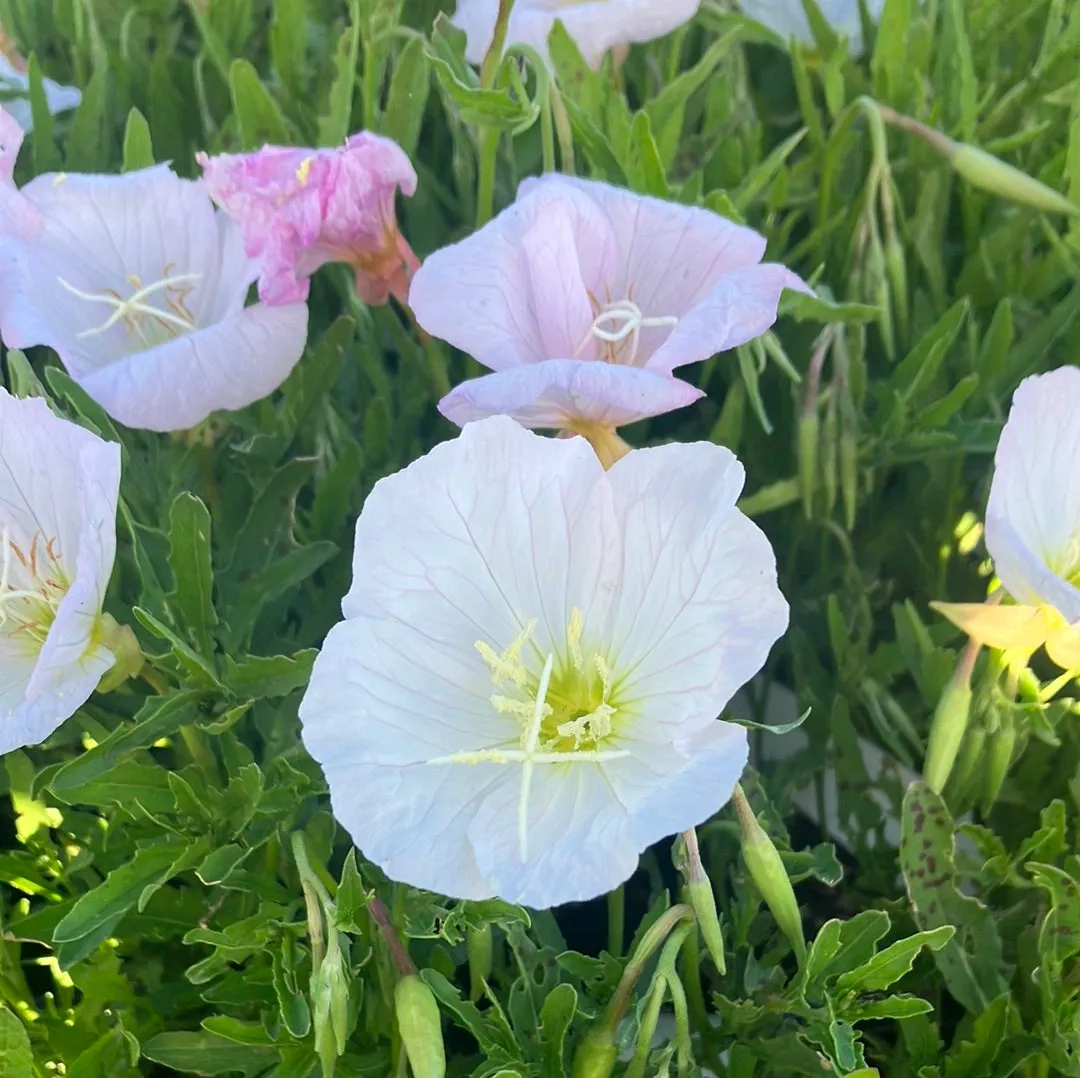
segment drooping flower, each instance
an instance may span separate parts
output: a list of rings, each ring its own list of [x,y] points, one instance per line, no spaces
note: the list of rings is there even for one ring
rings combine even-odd
[[[203,184],[181,179],[162,165],[118,176],[63,174],[38,176],[19,191],[6,184],[0,203],[0,334],[9,347],[47,346],[55,350],[71,375],[112,417],[131,427],[163,431],[192,428],[215,410],[243,408],[278,388],[303,353],[307,331],[307,309],[302,302],[274,308],[261,303],[245,307],[246,295],[259,269],[244,253],[239,229],[224,213],[216,212]],[[13,158],[8,129],[0,129],[0,164]]]
[[[699,9],[701,0],[530,0],[516,0],[509,22],[506,45],[524,44],[533,47],[543,57],[547,57],[547,39],[556,20],[561,20],[591,67],[599,68],[610,49],[646,42],[665,35],[691,20]],[[466,59],[479,65],[492,45],[500,0],[459,0],[452,21],[467,34]]]
[[[1043,644],[1052,660],[1065,670],[1080,670],[1080,368],[1066,367],[1027,379],[1018,387],[998,445],[986,518],[985,539],[999,580],[1013,604],[933,604],[936,608],[980,643],[1012,652],[1024,661]]]
[[[463,899],[494,896],[538,908],[593,897],[626,880],[646,846],[707,819],[727,801],[748,757],[745,730],[716,718],[737,689],[756,673],[787,624],[788,608],[778,589],[773,552],[761,531],[735,508],[744,470],[728,450],[708,443],[678,444],[631,452],[605,472],[585,440],[540,438],[503,416],[469,424],[460,436],[376,485],[357,523],[353,584],[342,605],[345,618],[327,637],[300,710],[305,745],[326,772],[335,813],[363,852],[395,879]]]
[[[120,447],[54,415],[42,399],[16,399],[0,388],[0,753],[43,740],[85,702],[115,659],[106,646],[102,606],[115,555],[115,521],[120,475]]]
[[[411,198],[416,189],[417,176],[405,152],[389,138],[364,132],[351,136],[342,148],[308,149],[267,146],[255,153],[197,157],[214,199],[242,226],[247,253],[264,261],[258,289],[263,301],[274,304],[307,299],[310,275],[327,262],[344,262],[355,268],[357,294],[370,305],[385,304],[391,295],[406,302],[410,278],[420,264],[396,225],[395,198],[398,189]]]
[[[795,40],[812,46],[815,40],[802,0],[738,0],[743,13],[771,30],[786,41]],[[863,51],[862,26],[858,0],[816,0],[822,16],[835,32],[847,38],[851,54],[858,55]],[[884,8],[885,0],[865,0],[868,14],[875,21],[879,19]]]
[[[639,195],[602,183],[551,175],[523,182],[517,201],[477,233],[430,256],[414,279],[409,302],[422,328],[465,351],[496,372],[456,387],[440,404],[440,411],[459,425],[492,414],[509,414],[526,426],[577,429],[590,425],[614,427],[686,406],[702,396],[701,390],[671,376],[674,369],[751,340],[773,325],[784,288],[807,290],[801,279],[781,265],[761,264],[765,238],[712,212]]]
[[[33,122],[29,98],[30,83],[26,61],[20,54],[14,42],[0,26],[0,92],[3,96],[3,106],[26,133],[33,130]],[[82,97],[80,89],[61,85],[50,79],[42,78],[42,85],[46,106],[50,114],[54,115],[77,108],[81,102]]]

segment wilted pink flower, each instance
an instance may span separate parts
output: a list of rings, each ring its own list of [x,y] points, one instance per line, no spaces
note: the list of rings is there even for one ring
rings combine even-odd
[[[439,405],[444,415],[460,424],[494,414],[509,414],[527,426],[575,429],[594,424],[612,428],[688,405],[703,395],[700,390],[671,376],[676,368],[755,339],[775,322],[780,294],[786,288],[807,291],[805,284],[784,266],[760,263],[766,242],[759,234],[708,211],[638,195],[598,182],[548,176],[523,182],[517,201],[479,232],[430,256],[414,279],[409,304],[423,329],[453,344],[496,372],[458,386]]]
[[[523,44],[533,47],[543,56],[547,57],[547,39],[556,20],[561,20],[590,65],[598,69],[607,50],[661,37],[691,20],[698,10],[701,0],[517,0],[511,13],[506,45]],[[472,63],[480,64],[491,44],[500,0],[459,0],[453,22],[467,34],[466,58]]]
[[[216,212],[203,183],[180,179],[163,165],[118,176],[62,174],[38,176],[20,191],[0,183],[0,334],[9,347],[47,346],[55,350],[71,375],[109,414],[128,426],[161,431],[189,429],[218,409],[241,409],[276,389],[301,357],[308,333],[306,304],[244,306],[259,267],[245,256],[239,228],[223,213]],[[1,162],[10,154],[10,134],[0,122]]]
[[[307,299],[310,274],[328,262],[345,262],[356,270],[356,289],[362,300],[373,305],[385,304],[391,295],[406,303],[410,279],[420,264],[397,226],[394,202],[398,187],[408,197],[416,191],[417,176],[405,152],[390,139],[362,132],[349,138],[344,147],[319,150],[268,146],[255,153],[217,156],[196,155],[213,198],[242,226],[247,254],[263,260],[258,293],[265,302],[275,304]]]

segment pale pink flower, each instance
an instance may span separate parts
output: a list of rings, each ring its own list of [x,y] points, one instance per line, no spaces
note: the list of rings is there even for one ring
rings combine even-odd
[[[56,416],[42,399],[16,399],[0,388],[0,753],[43,740],[86,701],[115,660],[105,643],[102,607],[115,556],[115,522],[120,476],[120,447]]]
[[[805,283],[781,265],[761,264],[765,238],[710,211],[655,199],[597,182],[551,175],[523,182],[516,202],[478,232],[430,256],[414,279],[409,301],[419,325],[497,372],[460,385],[440,402],[440,410],[459,425],[492,414],[509,414],[527,426],[578,429],[585,425],[618,426],[688,405],[703,395],[697,388],[671,376],[674,369],[744,343],[763,333],[775,322],[780,295],[785,288],[806,291]]]
[[[268,146],[255,153],[216,156],[196,155],[213,198],[242,225],[247,254],[263,260],[258,292],[263,300],[273,304],[307,299],[310,275],[327,262],[344,262],[355,268],[357,293],[367,304],[384,305],[392,295],[405,304],[410,280],[419,262],[398,228],[394,204],[397,189],[412,197],[418,180],[406,153],[390,139],[363,132],[350,137],[342,148],[309,149]]]
[[[362,852],[396,880],[459,898],[505,900],[540,908],[602,895],[629,878],[647,846],[706,820],[726,803],[747,761],[746,729],[717,719],[735,692],[759,671],[789,619],[769,541],[736,507],[745,475],[730,450],[705,442],[631,451],[606,472],[584,438],[554,439],[534,435],[503,416],[467,426],[461,435],[374,486],[357,523],[352,586],[342,605],[345,618],[328,635],[300,708],[303,742],[325,771],[335,814]]]
[[[278,387],[304,352],[308,312],[303,302],[277,307],[244,304],[259,267],[245,256],[239,228],[223,213],[216,211],[202,182],[182,180],[162,165],[118,176],[63,174],[38,176],[20,190],[0,183],[0,334],[9,347],[47,346],[53,349],[74,379],[114,418],[131,427],[165,431],[191,428],[216,410],[244,408]],[[6,119],[0,127],[0,166],[7,173],[13,133]]]
[[[547,40],[556,19],[561,20],[589,64],[598,69],[609,50],[658,38],[689,22],[698,10],[701,0],[517,0],[511,13],[506,44],[510,46],[517,44],[529,45],[547,58]],[[500,0],[459,0],[452,22],[467,34],[466,58],[472,63],[481,63],[492,42]]]

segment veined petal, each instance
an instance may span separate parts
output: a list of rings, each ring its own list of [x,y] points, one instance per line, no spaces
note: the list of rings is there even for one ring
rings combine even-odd
[[[573,354],[591,325],[588,291],[603,301],[604,281],[614,273],[618,255],[616,239],[606,218],[594,202],[570,185],[551,182],[539,185],[474,234],[429,256],[413,280],[408,301],[419,324],[430,334],[447,341],[495,371]],[[557,261],[567,259],[572,267],[568,280],[561,279]],[[554,357],[544,345],[562,345]],[[586,292],[567,294],[583,285]],[[534,267],[530,261],[533,254],[539,259]]]
[[[1080,620],[1080,592],[1067,578],[1080,573],[1080,411],[1080,369],[1067,367],[1026,379],[1018,388],[995,455],[995,468],[987,511],[986,542],[1001,581],[1018,602],[1032,604],[1039,600],[1053,605],[1069,623]]]
[[[259,303],[208,327],[178,337],[156,348],[130,355],[91,371],[68,365],[76,379],[116,420],[135,428],[159,431],[183,430],[195,426],[214,411],[242,409],[272,392],[284,381],[303,354],[307,333],[307,305],[269,306]]]
[[[617,462],[608,473],[624,543],[622,577],[606,636],[612,642],[611,663],[623,679],[622,693],[657,721],[684,724],[683,729],[699,729],[722,711],[736,690],[760,671],[772,646],[788,627],[788,606],[778,588],[775,558],[767,538],[735,505],[744,481],[743,468],[729,450],[707,442],[637,450]]]
[[[1063,670],[1068,671],[1080,671],[1080,627],[1074,626],[1067,626],[1054,632],[1048,637],[1045,645],[1047,653],[1051,660]]]
[[[797,275],[777,263],[743,267],[729,272],[680,319],[679,323],[648,360],[649,369],[668,374],[678,366],[699,361],[752,340],[761,335],[775,323],[781,294],[786,289],[804,292],[810,291]]]
[[[528,428],[566,428],[581,422],[594,422],[606,426],[618,426],[685,407],[702,398],[704,392],[687,383],[643,369],[583,360],[551,360],[484,376],[460,384],[438,403],[443,415],[460,425],[494,415],[508,415]]]

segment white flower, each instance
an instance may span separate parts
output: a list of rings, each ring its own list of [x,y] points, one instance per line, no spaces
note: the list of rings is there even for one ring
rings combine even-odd
[[[1067,367],[1026,379],[1017,389],[996,451],[995,468],[987,510],[985,538],[997,575],[1015,605],[935,604],[936,608],[983,644],[1017,653],[1024,659],[1044,643],[1051,659],[1065,670],[1080,670],[1080,369]]]
[[[120,474],[120,447],[54,415],[41,399],[16,399],[0,388],[0,753],[41,741],[83,704],[115,659],[102,642],[102,606],[115,555],[115,520]]]
[[[47,346],[54,349],[73,378],[114,418],[131,427],[165,432],[192,428],[215,410],[243,408],[276,389],[301,357],[307,338],[307,307],[302,301],[271,307],[263,303],[245,305],[248,291],[261,267],[245,255],[240,227],[214,207],[204,184],[176,177],[165,164],[121,175],[56,174],[38,176],[21,189],[0,185],[0,334],[9,347]],[[9,176],[17,146],[8,116],[0,127],[0,177]]]
[[[0,52],[0,95],[4,109],[11,114],[25,133],[34,130],[29,98],[29,78],[24,70],[19,70],[5,53]],[[42,85],[48,110],[53,115],[77,108],[82,98],[81,91],[74,87],[63,86],[48,78],[43,78]]]
[[[739,6],[744,14],[765,26],[787,41],[793,38],[804,44],[814,44],[814,37],[801,0],[739,0]],[[863,51],[862,28],[858,0],[818,0],[818,6],[824,18],[835,32],[848,38],[850,51],[857,56]],[[885,0],[867,0],[866,7],[871,20],[878,20],[884,8]]]
[[[727,801],[748,759],[745,730],[716,719],[735,691],[759,670],[788,621],[770,544],[735,507],[744,470],[728,450],[705,442],[634,451],[605,473],[584,438],[543,439],[503,416],[468,424],[461,435],[375,486],[357,523],[353,586],[343,602],[344,619],[328,636],[300,711],[305,745],[325,769],[335,813],[363,852],[395,879],[463,899],[500,898],[540,908],[603,894],[630,876],[646,846],[707,819]]]
[[[547,58],[547,39],[556,20],[561,20],[588,63],[596,69],[600,66],[606,53],[612,48],[646,42],[664,35],[692,20],[702,0],[517,0],[510,16],[506,45],[526,44]],[[467,34],[466,58],[473,64],[481,63],[493,40],[500,0],[459,0],[452,21]]]

